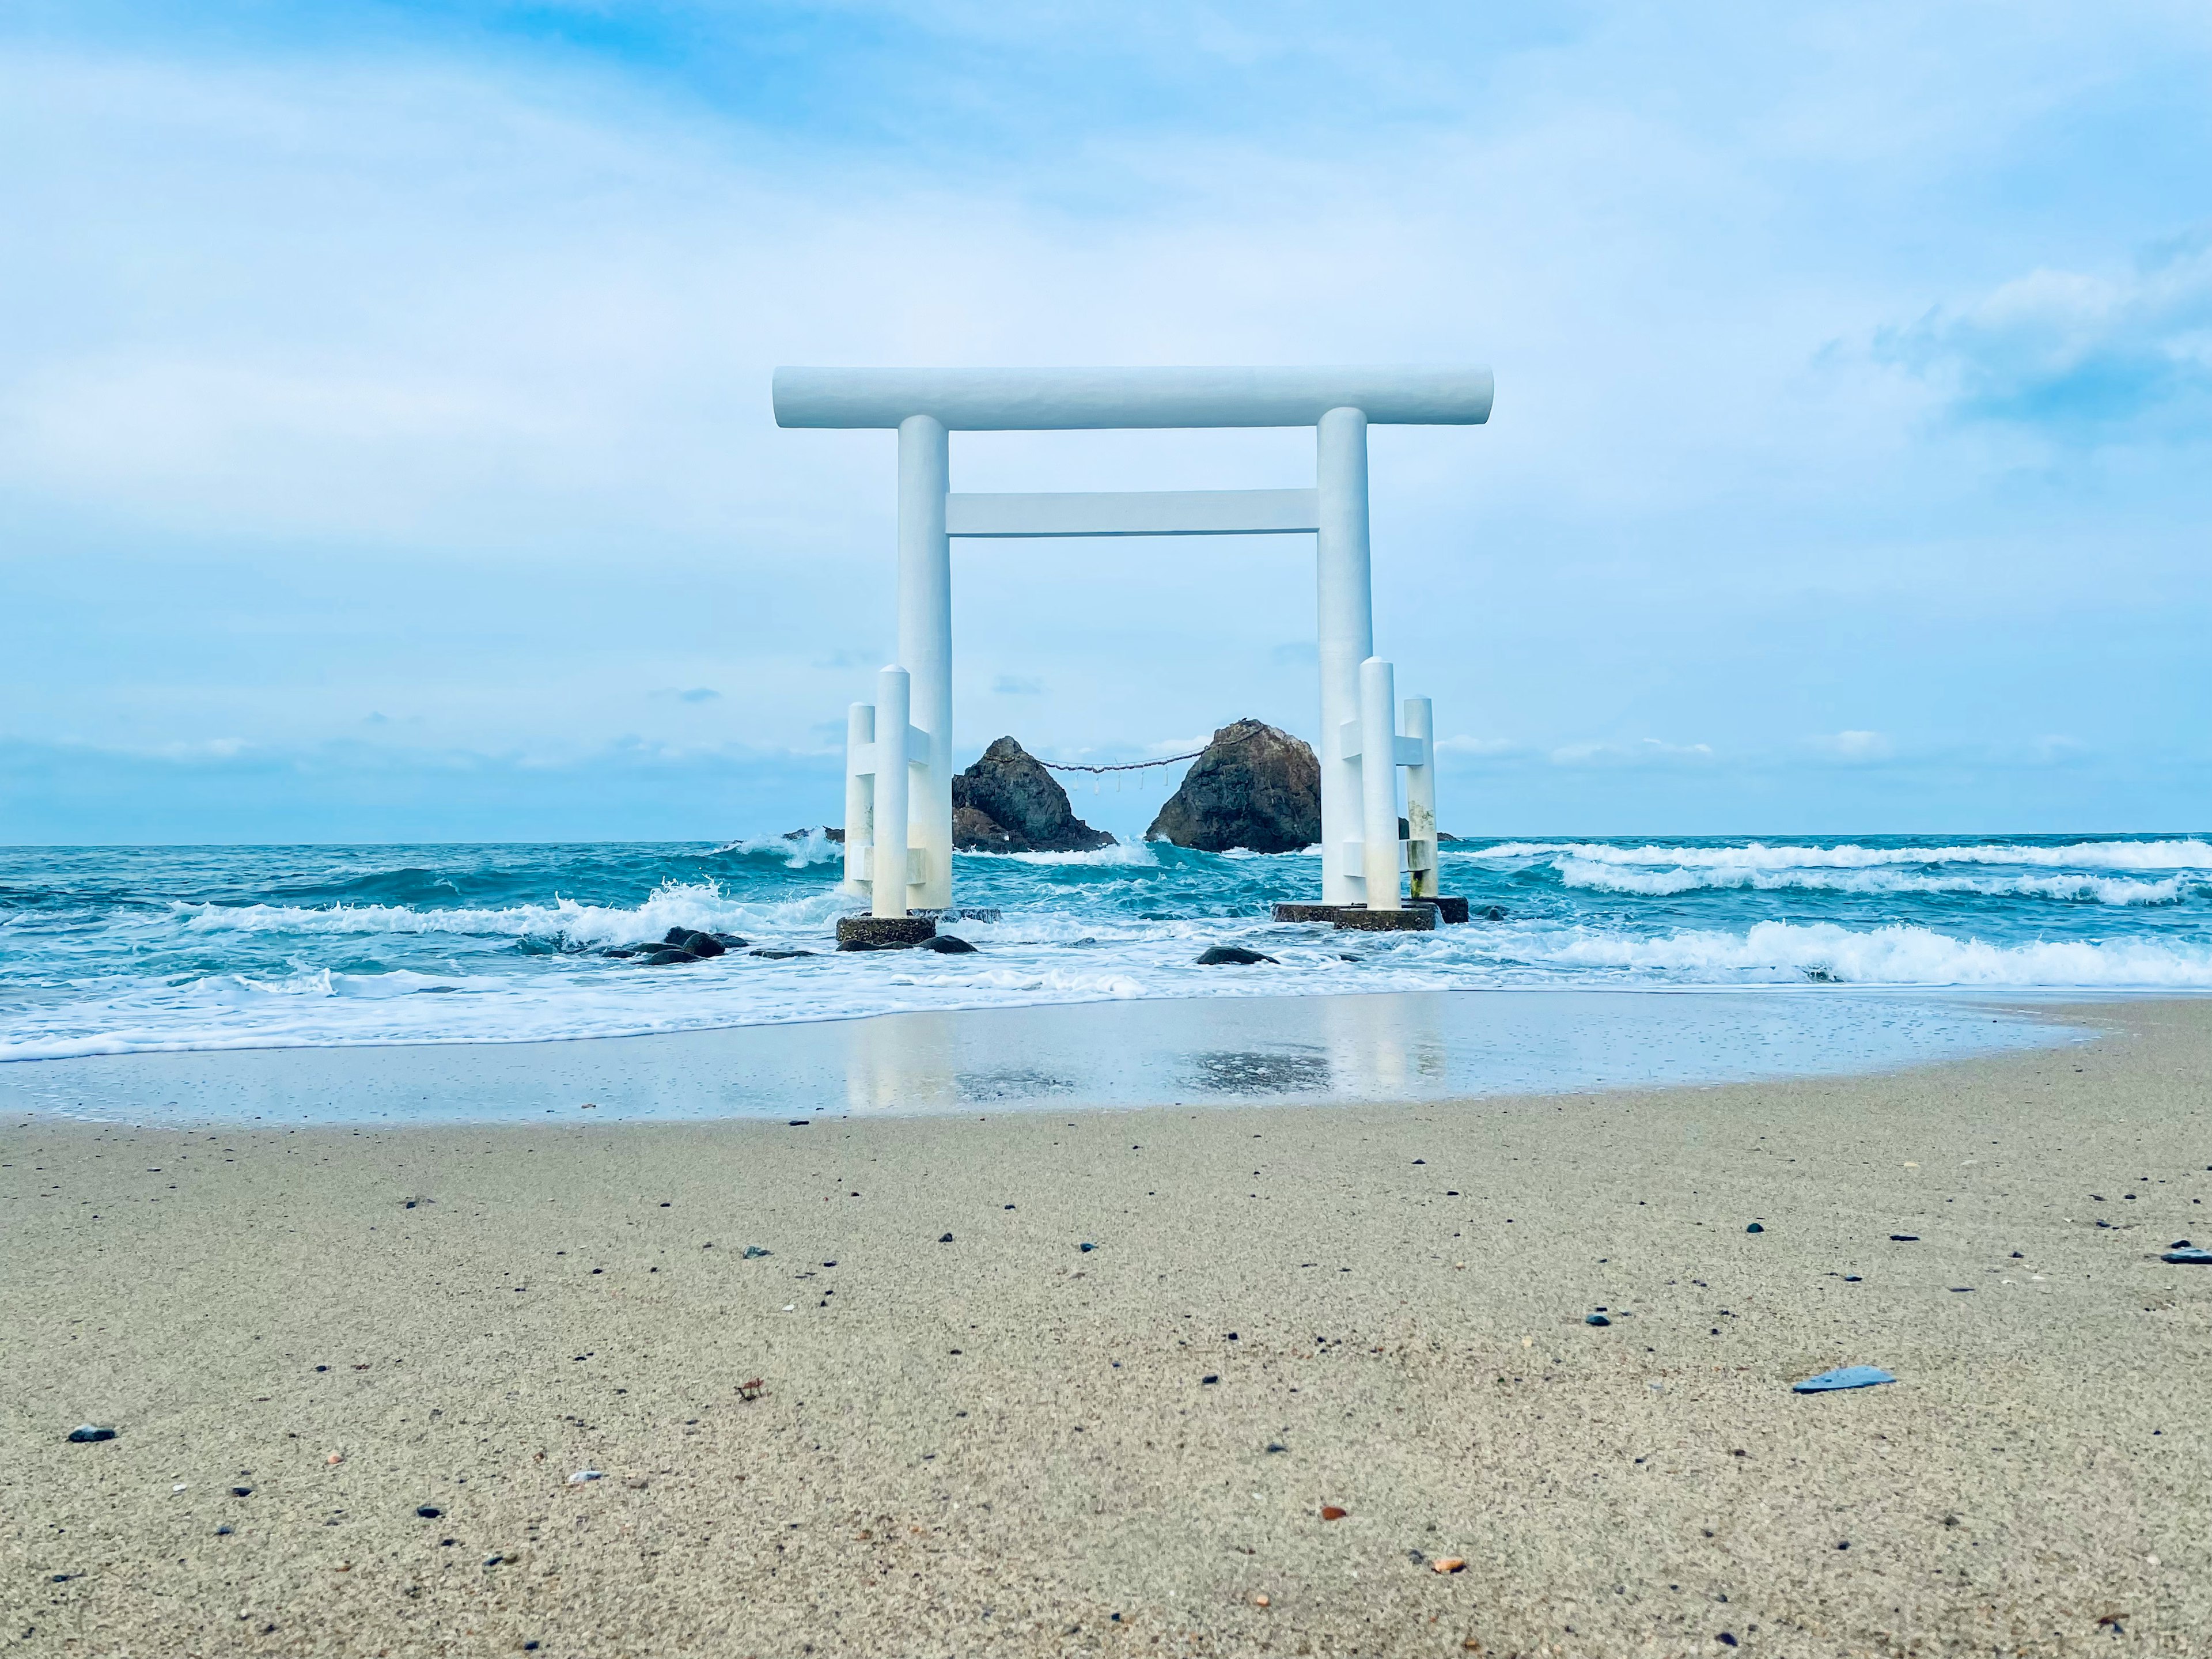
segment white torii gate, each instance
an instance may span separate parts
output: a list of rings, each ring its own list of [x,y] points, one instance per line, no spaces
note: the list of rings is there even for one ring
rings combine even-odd
[[[1433,729],[1427,698],[1407,700],[1406,735],[1395,732],[1392,665],[1374,657],[1366,434],[1370,424],[1471,425],[1486,422],[1494,399],[1492,372],[1473,368],[776,368],[772,384],[775,416],[781,428],[896,429],[898,439],[897,664],[882,671],[874,706],[854,704],[849,719],[846,831],[848,890],[867,893],[877,918],[949,907],[951,896],[951,538],[1312,534],[1316,536],[1324,903],[1398,908],[1401,857],[1413,866],[1415,896],[1434,890]],[[1316,488],[1310,489],[1141,493],[958,495],[950,492],[948,434],[952,431],[1291,427],[1316,428]],[[1397,833],[1396,767],[1407,764],[1411,848],[1401,849]]]

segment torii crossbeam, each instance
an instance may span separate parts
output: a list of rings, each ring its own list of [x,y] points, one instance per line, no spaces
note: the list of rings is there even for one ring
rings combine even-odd
[[[1401,860],[1413,867],[1415,896],[1435,890],[1432,737],[1425,698],[1408,701],[1408,733],[1397,734],[1390,664],[1374,659],[1366,435],[1370,424],[1474,425],[1488,420],[1494,384],[1487,368],[778,368],[772,384],[775,419],[781,428],[896,428],[898,438],[898,657],[882,674],[875,706],[855,705],[848,731],[848,884],[880,918],[949,907],[951,898],[951,538],[1312,534],[1316,538],[1324,902],[1396,908]],[[950,491],[948,434],[953,431],[1292,427],[1317,429],[1315,489],[1109,494],[960,495]],[[1395,772],[1411,764],[1412,846],[1398,846]]]

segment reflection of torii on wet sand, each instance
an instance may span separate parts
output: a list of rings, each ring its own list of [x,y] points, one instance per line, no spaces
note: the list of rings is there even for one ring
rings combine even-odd
[[[1401,909],[1400,871],[1411,871],[1413,897],[1436,896],[1433,722],[1427,698],[1407,699],[1404,734],[1398,732],[1392,664],[1374,656],[1366,434],[1370,424],[1480,424],[1490,416],[1494,386],[1488,369],[1205,368],[1012,369],[781,368],[774,376],[775,417],[785,428],[894,428],[898,432],[898,653],[879,676],[876,703],[853,705],[847,735],[846,886],[883,920],[951,904],[951,538],[1316,534],[1324,903]],[[961,495],[949,491],[949,432],[1310,426],[1317,429],[1315,489]],[[1398,767],[1407,767],[1408,839],[1398,836]]]

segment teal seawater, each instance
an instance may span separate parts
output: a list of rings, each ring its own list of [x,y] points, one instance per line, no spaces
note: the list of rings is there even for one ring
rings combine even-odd
[[[854,906],[837,888],[841,854],[821,836],[729,843],[0,850],[0,1060],[215,1048],[547,1039],[838,1018],[878,1012],[1119,999],[1480,988],[1882,986],[2157,991],[2212,990],[2212,838],[2195,833],[2110,836],[1732,838],[1470,842],[1445,851],[1443,886],[1498,915],[1427,935],[1357,936],[1270,922],[1273,902],[1319,896],[1316,855],[1214,855],[1133,843],[1084,854],[958,857],[956,902],[1000,910],[999,921],[957,925],[979,951],[964,957],[834,954],[833,921]],[[647,969],[594,953],[676,926],[733,933],[798,957],[732,954],[700,964]],[[1193,959],[1212,943],[1243,943],[1277,958],[1271,967],[1201,969]]]

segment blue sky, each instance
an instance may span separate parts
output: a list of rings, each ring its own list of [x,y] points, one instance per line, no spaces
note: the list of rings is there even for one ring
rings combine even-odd
[[[887,434],[777,431],[766,393],[776,362],[1490,362],[1499,394],[1488,428],[1375,434],[1377,648],[1437,705],[1449,828],[1510,834],[2166,829],[2212,825],[2212,11],[2194,4],[1358,6],[58,3],[18,0],[0,18],[0,836],[10,842],[726,837],[836,815],[844,709],[890,649],[891,459]],[[1054,759],[1167,753],[1247,713],[1314,733],[1310,551],[1279,541],[981,544],[956,552],[959,751],[1008,731]],[[956,488],[1290,486],[1310,478],[1307,434],[988,434],[955,439]],[[1158,797],[1106,794],[1078,807],[1133,833]]]

